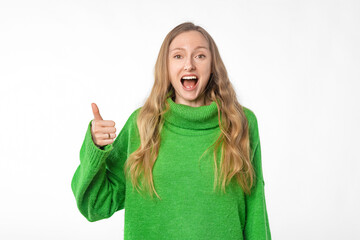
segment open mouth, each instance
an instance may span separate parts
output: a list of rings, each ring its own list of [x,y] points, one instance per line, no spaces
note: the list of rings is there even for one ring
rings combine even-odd
[[[188,77],[183,77],[181,80],[182,85],[187,89],[192,89],[197,85],[198,79],[196,76],[190,76]]]

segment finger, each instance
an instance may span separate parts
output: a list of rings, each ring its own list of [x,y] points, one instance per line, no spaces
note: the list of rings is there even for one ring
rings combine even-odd
[[[116,133],[116,128],[114,127],[102,127],[97,125],[98,122],[95,122],[93,128],[94,129],[92,129],[95,134],[101,134]],[[95,125],[96,124],[96,127]]]
[[[114,127],[103,127],[101,130],[102,133],[107,133],[105,134],[110,133],[116,133],[116,128]]]
[[[94,103],[90,104],[92,105],[92,109],[94,117],[94,120],[103,120],[103,119],[100,114],[99,110],[96,104]]]
[[[115,122],[111,120],[100,120],[102,121],[97,121],[97,126],[108,127],[113,127],[115,126]]]
[[[107,139],[105,140],[100,140],[98,145],[103,146],[110,144],[114,142],[114,139]]]
[[[117,136],[116,135],[115,133],[106,133],[99,135],[98,138],[101,139],[105,140],[108,139],[113,139]]]

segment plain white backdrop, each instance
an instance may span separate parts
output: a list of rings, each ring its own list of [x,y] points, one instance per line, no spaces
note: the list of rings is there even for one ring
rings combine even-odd
[[[272,237],[278,240],[299,239],[360,239],[359,203],[360,197],[360,158],[358,153],[360,130],[359,94],[360,68],[360,2],[356,0],[233,1],[168,1],[62,0],[7,1],[0,0],[0,124],[1,128],[0,139],[0,239],[123,239],[124,210],[117,212],[109,219],[90,223],[78,211],[70,185],[72,177],[79,163],[79,152],[89,122],[92,118],[91,102],[96,102],[104,119],[116,121],[117,134],[131,113],[143,104],[152,87],[154,66],[161,43],[169,31],[182,22],[191,21],[205,28],[215,40],[241,104],[253,110],[257,117],[262,147],[262,159],[267,207]]]

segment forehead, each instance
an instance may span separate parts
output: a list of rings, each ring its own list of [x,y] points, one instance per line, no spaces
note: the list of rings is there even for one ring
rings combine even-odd
[[[170,51],[176,48],[192,49],[200,46],[209,49],[209,45],[207,41],[203,35],[200,32],[196,31],[188,31],[180,34],[174,38],[169,47]]]

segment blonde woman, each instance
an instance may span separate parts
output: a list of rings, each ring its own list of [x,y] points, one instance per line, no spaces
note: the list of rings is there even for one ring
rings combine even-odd
[[[102,119],[96,104],[92,104],[94,119],[90,121],[80,153],[80,164],[73,177],[71,186],[80,212],[91,222],[110,217],[117,211],[125,209],[124,239],[128,240],[147,239],[165,240],[212,239],[226,240],[237,239],[271,239],[264,190],[264,179],[262,174],[260,141],[256,116],[251,110],[239,104],[214,40],[202,27],[187,22],[177,26],[169,32],[162,44],[155,66],[155,81],[151,92],[144,105],[133,112],[117,136],[114,122]]]

